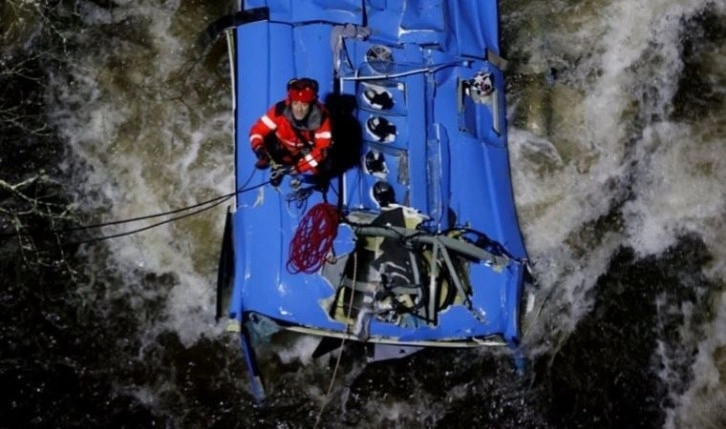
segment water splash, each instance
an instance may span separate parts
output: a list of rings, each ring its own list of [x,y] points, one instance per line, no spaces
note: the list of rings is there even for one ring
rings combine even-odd
[[[114,3],[113,7],[102,8],[92,2],[78,2],[74,14],[83,21],[84,32],[67,34],[68,39],[84,48],[71,50],[64,59],[66,68],[52,76],[54,91],[50,109],[52,118],[69,146],[70,158],[65,168],[74,170],[77,183],[76,202],[83,211],[100,213],[100,220],[114,220],[161,212],[193,204],[233,190],[230,98],[228,84],[217,76],[192,48],[197,32],[203,29],[204,21],[186,22],[177,12],[190,4],[179,2]],[[209,244],[209,238],[221,235],[223,214],[217,210],[150,230],[144,233],[107,242],[110,258],[99,262],[104,268],[121,274],[123,281],[119,294],[152,296],[156,293],[168,295],[165,322],[147,328],[149,342],[162,330],[173,329],[189,345],[212,328],[212,293],[217,248]],[[140,276],[150,273],[174,273],[176,284],[169,290],[140,290]],[[87,248],[88,255],[97,255],[96,248]],[[104,41],[89,46],[89,38]],[[128,226],[104,232],[123,232]]]
[[[713,261],[701,267],[705,277],[716,285],[724,285],[725,272],[723,242],[726,238],[724,180],[724,128],[726,82],[722,57],[724,5],[709,1],[660,0],[646,4],[638,1],[588,2],[574,7],[562,2],[554,4],[549,11],[537,3],[523,6],[520,25],[535,17],[553,25],[545,33],[514,51],[525,60],[514,76],[525,85],[513,93],[512,121],[516,127],[510,134],[515,192],[529,252],[535,264],[535,275],[541,284],[539,317],[528,340],[535,353],[549,352],[574,330],[581,318],[590,312],[598,278],[608,270],[611,255],[623,245],[632,248],[640,258],[660,255],[677,244],[683,236],[696,236],[705,243]],[[716,401],[707,401],[706,407],[694,406],[704,391],[722,392],[722,388],[711,390],[708,373],[713,373],[723,342],[723,311],[717,307],[710,321],[694,313],[692,300],[673,304],[672,297],[658,297],[669,305],[655,305],[664,319],[674,310],[683,320],[677,341],[663,337],[654,353],[657,367],[668,368],[673,359],[689,363],[688,352],[698,345],[699,355],[690,372],[695,375],[685,396],[679,396],[688,382],[681,369],[659,371],[677,407],[668,411],[670,427],[701,427],[698,422],[719,422]],[[695,302],[723,301],[723,293],[685,280],[681,286],[699,291]],[[554,84],[545,82],[544,75],[554,66],[560,77]],[[709,32],[702,25],[717,27]],[[691,94],[694,89],[707,97]],[[691,84],[695,77],[700,86]]]
[[[516,198],[527,244],[541,289],[539,316],[526,341],[538,352],[551,352],[591,310],[597,279],[608,270],[614,253],[622,246],[631,246],[639,256],[658,255],[689,232],[703,240],[715,258],[703,269],[709,280],[724,280],[723,167],[724,106],[718,97],[708,102],[704,114],[684,119],[677,103],[689,65],[684,56],[685,23],[707,10],[722,18],[726,13],[721,3],[705,0],[658,0],[653,2],[592,0],[583,2],[506,2],[505,24],[513,61],[510,142]],[[209,6],[187,1],[149,2],[117,1],[105,9],[90,1],[79,1],[69,14],[83,21],[83,32],[66,34],[70,44],[63,71],[52,71],[51,117],[73,153],[65,168],[76,172],[77,205],[107,220],[163,211],[225,193],[232,189],[231,119],[228,81],[213,58],[198,62],[191,48],[197,31],[204,27],[202,16],[220,16]],[[201,336],[214,333],[211,287],[222,217],[218,212],[108,243],[108,253],[95,247],[86,249],[87,255],[99,262],[92,278],[111,270],[122,277],[117,289],[109,288],[109,296],[125,298],[144,331],[139,361],[157,351],[161,331],[177,333],[182,342],[168,347],[184,359],[199,362],[215,354],[202,345],[204,359],[193,354]],[[685,317],[681,338],[698,348],[690,386],[672,384],[674,406],[669,409],[669,425],[697,427],[718,421],[716,411],[724,388],[711,380],[724,369],[724,297],[718,294],[712,317],[703,324],[693,322],[687,305],[674,307]],[[374,393],[396,391],[396,384],[376,390],[363,386],[346,396],[352,414],[363,419],[380,405],[386,410],[376,422],[389,423],[386,415],[413,421],[428,409],[430,424],[460,415],[430,406],[449,391],[453,402],[444,406],[449,411],[500,390],[482,388],[490,374],[476,372],[479,355],[464,372],[469,379],[447,383],[447,392],[415,386],[416,397],[382,403]],[[137,389],[141,402],[174,410],[179,400],[187,411],[194,400],[180,401],[183,389],[162,379]],[[697,59],[702,80],[715,95],[724,94],[723,42]],[[665,337],[653,354],[661,363],[680,352]],[[312,346],[306,342],[279,352],[285,362],[295,362]],[[307,363],[310,369],[294,375],[302,382],[320,376],[317,363]],[[168,274],[164,287],[146,279],[147,273]],[[149,303],[161,303],[163,315],[150,317]],[[661,372],[665,385],[681,377],[671,371]],[[673,310],[667,297],[663,297],[662,316]],[[240,371],[219,376],[233,380],[244,379]],[[320,388],[303,396],[320,400]],[[405,374],[418,374],[425,362]],[[502,418],[496,407],[487,414]],[[508,376],[492,377],[505,384]],[[505,398],[510,407],[518,401]]]

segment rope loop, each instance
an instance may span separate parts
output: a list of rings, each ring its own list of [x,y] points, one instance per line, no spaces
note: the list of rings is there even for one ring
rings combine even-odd
[[[337,229],[340,221],[340,217],[335,206],[327,203],[319,203],[312,207],[306,214],[301,221],[290,244],[287,266],[288,271],[293,274],[302,273],[311,274],[317,272],[325,262],[326,258],[332,247],[333,242],[337,235]]]

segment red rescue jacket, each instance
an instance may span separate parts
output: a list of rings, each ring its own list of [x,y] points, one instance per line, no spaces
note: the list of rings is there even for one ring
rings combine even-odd
[[[289,103],[285,101],[281,101],[269,109],[250,129],[250,141],[253,151],[262,146],[264,137],[274,131],[282,147],[290,154],[293,159],[297,159],[295,167],[298,172],[305,173],[317,173],[319,165],[324,159],[331,144],[331,124],[328,113],[324,106],[318,103],[312,103],[305,124],[297,126],[297,133],[293,128],[294,118]]]

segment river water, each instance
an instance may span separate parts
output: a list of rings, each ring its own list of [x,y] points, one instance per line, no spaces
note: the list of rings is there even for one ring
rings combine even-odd
[[[253,404],[236,341],[214,322],[214,288],[225,206],[130,236],[79,246],[75,270],[61,299],[42,301],[54,327],[29,346],[33,359],[3,358],[3,376],[14,380],[3,427],[312,427],[324,404],[320,427],[357,427],[726,428],[726,221],[726,3],[706,0],[574,0],[546,1],[502,0],[502,45],[508,64],[509,141],[516,203],[537,283],[535,311],[529,317],[524,345],[531,363],[524,377],[514,374],[509,356],[485,351],[425,351],[405,361],[368,365],[355,358],[354,347],[344,353],[331,393],[327,395],[335,358],[308,359],[316,341],[303,336],[268,347],[264,372],[274,374],[266,407]],[[233,190],[232,119],[226,48],[222,40],[202,52],[195,47],[196,36],[208,23],[231,10],[231,6],[200,1],[105,0],[44,3],[9,1],[36,16],[25,23],[25,35],[55,38],[44,72],[45,117],[66,150],[59,167],[75,209],[88,222],[107,221],[166,211],[228,193]],[[38,49],[10,32],[9,45],[29,56]],[[17,326],[24,337],[36,336],[36,327]],[[117,226],[101,233],[121,233],[131,226]]]

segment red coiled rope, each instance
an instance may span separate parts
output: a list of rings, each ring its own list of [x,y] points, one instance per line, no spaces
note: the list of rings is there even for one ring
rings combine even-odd
[[[287,263],[287,270],[294,275],[301,272],[309,274],[315,273],[323,264],[337,234],[337,229],[340,219],[335,206],[327,203],[319,203],[311,208],[302,219],[290,244],[289,252],[290,256]]]

